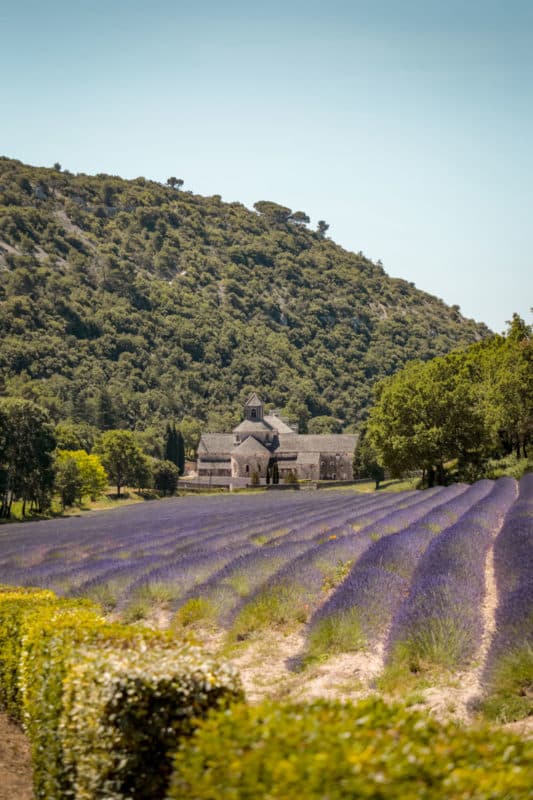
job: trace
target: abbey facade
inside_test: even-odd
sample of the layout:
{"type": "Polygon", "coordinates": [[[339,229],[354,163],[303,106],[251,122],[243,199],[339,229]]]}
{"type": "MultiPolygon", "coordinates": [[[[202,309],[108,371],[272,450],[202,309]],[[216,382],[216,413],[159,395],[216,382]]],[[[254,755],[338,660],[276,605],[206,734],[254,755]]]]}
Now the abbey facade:
{"type": "Polygon", "coordinates": [[[300,434],[276,413],[265,415],[263,403],[254,392],[245,404],[243,421],[230,433],[204,433],[201,437],[198,449],[198,477],[251,479],[253,472],[261,479],[265,479],[268,471],[272,472],[275,463],[282,482],[290,472],[299,480],[351,480],[353,476],[352,467],[354,452],[358,437],[354,434],[326,434],[322,435],[300,434]]]}

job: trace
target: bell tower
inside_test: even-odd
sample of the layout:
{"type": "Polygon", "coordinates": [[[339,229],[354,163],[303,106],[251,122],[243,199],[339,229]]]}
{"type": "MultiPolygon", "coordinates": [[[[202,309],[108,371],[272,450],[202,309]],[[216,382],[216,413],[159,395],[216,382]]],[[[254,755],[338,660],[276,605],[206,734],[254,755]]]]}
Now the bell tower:
{"type": "Polygon", "coordinates": [[[252,422],[258,422],[263,421],[263,404],[258,395],[254,392],[248,399],[244,407],[244,411],[245,419],[252,422]]]}

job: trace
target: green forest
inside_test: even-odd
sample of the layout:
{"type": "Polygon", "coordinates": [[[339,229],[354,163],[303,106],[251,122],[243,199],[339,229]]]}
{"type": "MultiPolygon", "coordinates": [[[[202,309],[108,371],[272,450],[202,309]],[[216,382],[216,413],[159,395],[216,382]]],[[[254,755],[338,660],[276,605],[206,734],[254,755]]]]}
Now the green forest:
{"type": "Polygon", "coordinates": [[[483,339],[489,332],[485,325],[463,318],[457,306],[448,306],[405,281],[388,277],[382,265],[334,244],[324,220],[311,230],[307,214],[269,201],[258,201],[252,211],[239,203],[224,203],[219,196],[203,197],[183,189],[183,179],[172,177],[164,184],[142,178],[126,181],[116,176],[72,174],[60,168],[35,168],[7,158],[0,158],[0,395],[30,400],[47,410],[53,423],[71,421],[93,431],[119,428],[134,431],[150,452],[170,419],[186,430],[228,430],[240,417],[242,401],[253,389],[299,424],[301,430],[354,429],[366,416],[375,383],[414,359],[426,360],[483,339]]]}

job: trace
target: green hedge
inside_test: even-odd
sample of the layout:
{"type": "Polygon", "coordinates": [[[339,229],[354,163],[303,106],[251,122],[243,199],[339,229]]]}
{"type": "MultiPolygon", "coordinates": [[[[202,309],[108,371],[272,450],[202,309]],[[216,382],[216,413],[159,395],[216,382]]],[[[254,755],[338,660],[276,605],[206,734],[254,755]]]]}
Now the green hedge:
{"type": "Polygon", "coordinates": [[[212,709],[243,698],[241,687],[233,670],[203,659],[198,649],[176,643],[171,634],[105,621],[89,601],[58,599],[51,592],[0,588],[0,700],[14,717],[22,720],[29,736],[33,762],[35,797],[45,800],[123,798],[135,800],[163,798],[172,767],[172,754],[180,737],[190,735],[197,719],[212,709]]]}
{"type": "Polygon", "coordinates": [[[73,601],[48,606],[42,606],[26,617],[22,640],[20,667],[20,684],[23,707],[23,723],[29,735],[32,755],[35,797],[50,800],[59,800],[66,796],[70,787],[64,764],[62,743],[58,734],[60,721],[63,710],[63,682],[68,671],[78,658],[77,649],[91,642],[102,642],[122,636],[132,640],[132,646],[139,641],[139,634],[134,640],[127,626],[107,625],[94,609],[77,607],[73,601]]]}
{"type": "Polygon", "coordinates": [[[57,604],[57,599],[51,591],[0,586],[0,705],[13,719],[21,720],[21,700],[19,688],[19,668],[22,642],[21,631],[26,616],[37,608],[46,605],[57,604]]]}
{"type": "Polygon", "coordinates": [[[79,800],[92,800],[97,797],[109,800],[152,800],[165,797],[172,768],[172,756],[180,739],[191,735],[199,717],[205,716],[209,709],[228,706],[229,702],[243,698],[240,686],[232,669],[205,660],[196,648],[158,645],[143,652],[127,650],[87,648],[78,654],[80,661],[71,668],[65,680],[64,711],[60,728],[60,737],[63,745],[65,765],[70,772],[75,797],[79,800]]]}
{"type": "Polygon", "coordinates": [[[523,800],[531,798],[531,766],[533,758],[533,743],[502,732],[479,728],[465,729],[456,724],[441,725],[429,717],[372,699],[354,706],[322,701],[311,705],[282,705],[267,703],[257,707],[237,705],[223,712],[211,715],[199,727],[191,739],[183,743],[176,757],[168,800],[242,800],[304,798],[308,800],[374,799],[383,800],[523,800]]]}

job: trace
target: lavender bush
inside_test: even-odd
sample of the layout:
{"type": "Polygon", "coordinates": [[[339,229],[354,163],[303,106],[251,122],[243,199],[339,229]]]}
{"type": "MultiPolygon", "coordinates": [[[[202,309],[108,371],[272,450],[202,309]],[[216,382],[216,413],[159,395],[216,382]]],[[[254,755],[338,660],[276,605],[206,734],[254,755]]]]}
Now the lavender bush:
{"type": "Polygon", "coordinates": [[[389,641],[389,668],[393,671],[408,669],[415,672],[429,666],[450,667],[465,666],[478,650],[483,630],[482,604],[485,592],[485,568],[487,552],[516,496],[516,482],[511,478],[501,478],[483,499],[476,503],[454,524],[433,539],[415,571],[409,596],[401,606],[394,620],[389,641]]]}
{"type": "Polygon", "coordinates": [[[494,546],[495,577],[500,600],[496,615],[496,629],[487,658],[483,676],[484,696],[483,707],[488,716],[506,722],[533,714],[533,474],[528,474],[520,480],[518,499],[509,512],[494,546]]]}
{"type": "Polygon", "coordinates": [[[449,511],[458,498],[468,493],[465,485],[455,485],[406,509],[396,510],[380,520],[378,527],[360,533],[367,539],[378,539],[362,550],[361,556],[345,579],[325,604],[316,612],[311,621],[308,639],[308,653],[311,658],[327,653],[358,649],[385,632],[394,611],[407,593],[411,576],[418,561],[431,539],[436,533],[438,518],[441,525],[450,524],[449,511]],[[433,522],[426,524],[428,517],[433,522]]]}

